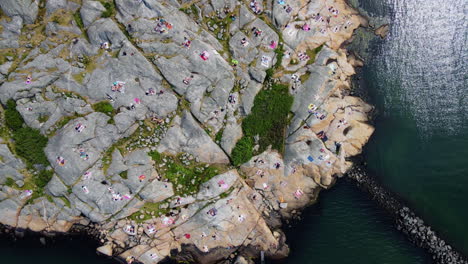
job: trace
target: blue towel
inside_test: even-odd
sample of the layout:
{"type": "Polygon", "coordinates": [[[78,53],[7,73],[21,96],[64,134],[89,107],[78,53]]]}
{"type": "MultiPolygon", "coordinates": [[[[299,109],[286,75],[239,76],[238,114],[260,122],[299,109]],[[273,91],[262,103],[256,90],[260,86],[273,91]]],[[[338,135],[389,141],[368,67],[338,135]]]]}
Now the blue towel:
{"type": "Polygon", "coordinates": [[[307,159],[311,162],[315,161],[314,160],[312,156],[308,156],[308,158],[307,159]]]}

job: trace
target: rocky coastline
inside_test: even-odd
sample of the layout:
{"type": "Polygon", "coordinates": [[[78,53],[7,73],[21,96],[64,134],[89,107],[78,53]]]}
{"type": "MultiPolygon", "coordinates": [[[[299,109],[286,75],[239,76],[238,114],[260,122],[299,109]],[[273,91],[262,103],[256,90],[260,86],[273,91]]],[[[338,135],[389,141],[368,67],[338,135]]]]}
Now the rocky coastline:
{"type": "Polygon", "coordinates": [[[281,223],[316,200],[320,190],[330,188],[353,164],[348,158],[359,154],[373,132],[368,116],[374,108],[351,94],[350,78],[362,63],[342,47],[365,20],[344,1],[245,1],[223,0],[186,1],[166,0],[110,1],[52,0],[48,1],[6,0],[1,2],[0,33],[0,93],[2,125],[0,144],[0,223],[15,230],[29,230],[44,234],[86,233],[103,245],[97,251],[130,263],[159,263],[168,259],[206,263],[249,263],[262,252],[268,258],[285,258],[289,251],[281,223]]]}
{"type": "Polygon", "coordinates": [[[409,240],[419,247],[426,249],[432,255],[435,262],[443,264],[464,264],[468,263],[467,259],[455,249],[448,244],[420,218],[409,208],[393,194],[387,190],[372,176],[368,172],[364,165],[357,163],[352,169],[347,172],[347,177],[355,181],[358,186],[366,192],[395,218],[396,228],[407,236],[409,240]]]}

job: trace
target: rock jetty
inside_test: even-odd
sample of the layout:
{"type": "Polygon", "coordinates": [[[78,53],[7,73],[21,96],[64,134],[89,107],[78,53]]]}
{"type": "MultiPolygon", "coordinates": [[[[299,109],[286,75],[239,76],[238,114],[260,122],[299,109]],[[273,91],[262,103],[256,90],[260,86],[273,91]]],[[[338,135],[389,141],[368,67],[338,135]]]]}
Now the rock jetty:
{"type": "Polygon", "coordinates": [[[261,253],[270,258],[285,258],[289,251],[281,223],[303,207],[315,201],[320,190],[328,188],[353,165],[347,158],[359,154],[374,130],[368,123],[368,114],[374,109],[359,98],[350,95],[350,78],[361,63],[348,54],[343,45],[364,21],[344,0],[297,1],[289,0],[262,1],[210,0],[189,1],[181,0],[50,0],[46,1],[2,0],[0,4],[0,94],[2,128],[0,134],[0,223],[16,230],[30,230],[46,234],[87,232],[102,244],[98,252],[132,263],[157,263],[169,258],[202,263],[249,263],[261,253]]]}
{"type": "Polygon", "coordinates": [[[373,177],[369,175],[364,166],[356,165],[348,171],[347,176],[356,181],[359,186],[366,191],[384,208],[395,217],[396,225],[397,229],[401,231],[415,244],[420,247],[427,249],[432,255],[436,263],[457,264],[464,264],[468,263],[467,259],[448,244],[441,238],[420,218],[400,201],[396,198],[397,196],[384,189],[373,177]]]}

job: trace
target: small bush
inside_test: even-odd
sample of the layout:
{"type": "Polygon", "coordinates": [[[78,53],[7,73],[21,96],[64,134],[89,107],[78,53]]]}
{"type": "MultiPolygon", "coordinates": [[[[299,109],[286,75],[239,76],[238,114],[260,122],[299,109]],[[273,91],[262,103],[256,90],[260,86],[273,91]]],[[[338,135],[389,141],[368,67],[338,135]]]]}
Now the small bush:
{"type": "Polygon", "coordinates": [[[21,115],[16,109],[16,103],[14,100],[10,99],[7,102],[5,112],[5,120],[7,127],[14,131],[18,130],[19,129],[23,127],[24,121],[21,115]]]}
{"type": "Polygon", "coordinates": [[[20,114],[16,109],[16,102],[10,99],[7,103],[5,113],[5,121],[7,126],[12,132],[12,137],[15,142],[14,147],[16,154],[24,159],[29,168],[30,167],[35,164],[39,164],[48,165],[49,163],[44,152],[44,148],[46,147],[48,141],[47,137],[41,135],[38,130],[24,126],[24,121],[20,114]]]}
{"type": "Polygon", "coordinates": [[[47,137],[41,135],[38,130],[27,127],[23,127],[16,131],[13,131],[13,138],[15,142],[14,147],[17,155],[23,158],[30,167],[35,164],[39,164],[48,165],[49,163],[43,149],[47,146],[48,141],[47,137]]]}
{"type": "Polygon", "coordinates": [[[77,25],[80,29],[84,29],[84,23],[83,23],[81,15],[79,11],[78,11],[73,14],[73,16],[75,21],[77,25]]]}
{"type": "Polygon", "coordinates": [[[288,115],[293,102],[293,97],[289,94],[287,85],[279,84],[273,84],[271,89],[267,90],[261,90],[255,98],[253,107],[250,115],[243,120],[242,126],[244,137],[237,142],[231,154],[231,159],[234,165],[238,166],[248,161],[254,155],[253,150],[254,144],[253,137],[259,135],[259,153],[263,152],[267,147],[271,145],[273,149],[283,152],[284,148],[284,134],[288,121],[288,115]]]}
{"type": "Polygon", "coordinates": [[[5,183],[5,185],[9,187],[13,187],[13,186],[15,183],[14,179],[13,179],[9,177],[7,177],[5,183]]]}
{"type": "Polygon", "coordinates": [[[115,7],[113,1],[111,2],[104,2],[103,5],[106,9],[102,14],[102,16],[103,18],[107,18],[113,16],[115,12],[115,7]]]}
{"type": "Polygon", "coordinates": [[[102,101],[93,105],[93,109],[97,112],[101,112],[106,114],[110,116],[112,116],[112,114],[114,110],[112,105],[107,101],[102,101]]]}
{"type": "Polygon", "coordinates": [[[128,179],[128,171],[124,171],[120,173],[119,172],[120,177],[124,179],[128,179]]]}
{"type": "Polygon", "coordinates": [[[238,166],[250,160],[253,156],[253,149],[254,145],[253,138],[251,137],[245,136],[239,140],[232,151],[231,156],[232,163],[236,166],[238,166]]]}
{"type": "Polygon", "coordinates": [[[53,175],[53,171],[46,170],[42,170],[33,177],[34,183],[38,188],[43,189],[51,179],[53,175]]]}
{"type": "Polygon", "coordinates": [[[159,152],[155,151],[152,151],[147,154],[152,158],[152,160],[156,162],[157,164],[162,163],[162,156],[159,152]]]}

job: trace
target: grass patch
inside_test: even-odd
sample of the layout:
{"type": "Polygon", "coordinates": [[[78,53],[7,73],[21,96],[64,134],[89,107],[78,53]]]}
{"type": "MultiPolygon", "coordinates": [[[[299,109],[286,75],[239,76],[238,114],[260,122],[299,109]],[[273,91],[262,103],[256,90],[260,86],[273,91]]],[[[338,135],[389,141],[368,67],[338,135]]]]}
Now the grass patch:
{"type": "Polygon", "coordinates": [[[50,118],[48,117],[50,116],[46,115],[41,114],[38,118],[38,120],[40,123],[44,123],[48,121],[47,120],[50,118]]]}
{"type": "Polygon", "coordinates": [[[221,129],[220,132],[219,130],[215,136],[215,142],[217,143],[221,141],[222,139],[223,134],[224,130],[225,129],[221,129]]]}
{"type": "Polygon", "coordinates": [[[238,141],[232,151],[231,156],[231,160],[233,164],[233,165],[238,166],[246,162],[252,158],[253,156],[253,152],[254,142],[252,137],[243,136],[239,141],[238,141]]]}
{"type": "Polygon", "coordinates": [[[253,137],[259,135],[259,148],[258,153],[263,152],[270,145],[281,153],[284,151],[284,134],[288,121],[288,115],[293,102],[293,97],[289,94],[287,85],[281,84],[273,84],[271,90],[261,90],[255,98],[251,114],[243,120],[242,127],[244,135],[242,139],[237,142],[231,155],[233,164],[237,166],[249,160],[255,154],[253,151],[254,142],[253,137]]]}
{"type": "Polygon", "coordinates": [[[170,208],[168,206],[164,209],[162,205],[168,203],[165,201],[160,201],[162,202],[154,203],[148,203],[150,202],[145,203],[139,211],[133,214],[129,217],[132,220],[136,221],[137,223],[141,223],[152,218],[152,214],[156,217],[161,217],[159,216],[165,215],[170,212],[170,208]],[[144,215],[143,219],[140,218],[141,215],[144,215]],[[149,214],[145,213],[149,211],[149,214]]]}
{"type": "Polygon", "coordinates": [[[58,197],[64,202],[65,206],[66,206],[70,208],[71,208],[71,203],[67,198],[62,196],[63,197],[58,197]]]}
{"type": "Polygon", "coordinates": [[[79,10],[73,14],[73,17],[78,27],[83,31],[84,29],[84,24],[80,13],[79,10]]]}
{"type": "Polygon", "coordinates": [[[102,0],[100,1],[106,9],[101,15],[104,18],[108,18],[114,15],[115,15],[115,5],[113,1],[104,1],[102,0]]]}
{"type": "Polygon", "coordinates": [[[11,99],[7,101],[5,112],[5,120],[6,126],[12,131],[12,138],[14,141],[14,150],[18,156],[20,156],[26,163],[29,168],[32,168],[34,164],[41,164],[47,166],[49,163],[44,152],[44,148],[46,147],[48,141],[47,137],[41,135],[38,130],[25,126],[24,121],[20,114],[16,109],[16,102],[11,99]]]}
{"type": "Polygon", "coordinates": [[[5,183],[5,185],[9,187],[13,187],[15,183],[15,180],[10,177],[7,177],[5,183]]]}
{"type": "Polygon", "coordinates": [[[309,64],[313,64],[315,62],[316,56],[322,49],[323,48],[323,44],[318,47],[314,49],[310,50],[309,48],[306,52],[306,53],[310,58],[307,63],[309,66],[309,64]]]}
{"type": "Polygon", "coordinates": [[[148,153],[151,158],[155,161],[155,166],[164,163],[167,165],[162,168],[156,166],[162,177],[168,179],[173,184],[175,195],[182,196],[192,195],[198,192],[201,184],[209,180],[213,177],[221,173],[224,168],[213,165],[209,166],[201,163],[197,164],[183,164],[184,159],[183,155],[174,156],[164,155],[154,151],[148,153]]]}
{"type": "Polygon", "coordinates": [[[119,172],[120,177],[124,179],[128,179],[128,171],[124,171],[120,173],[119,172]]]}
{"type": "Polygon", "coordinates": [[[95,111],[97,112],[101,112],[107,115],[112,117],[113,113],[114,113],[114,109],[112,105],[109,101],[102,101],[97,103],[92,106],[95,111]]]}
{"type": "Polygon", "coordinates": [[[44,188],[51,179],[53,175],[53,171],[45,170],[40,171],[40,172],[33,176],[33,181],[36,186],[42,189],[43,188],[44,188]]]}

